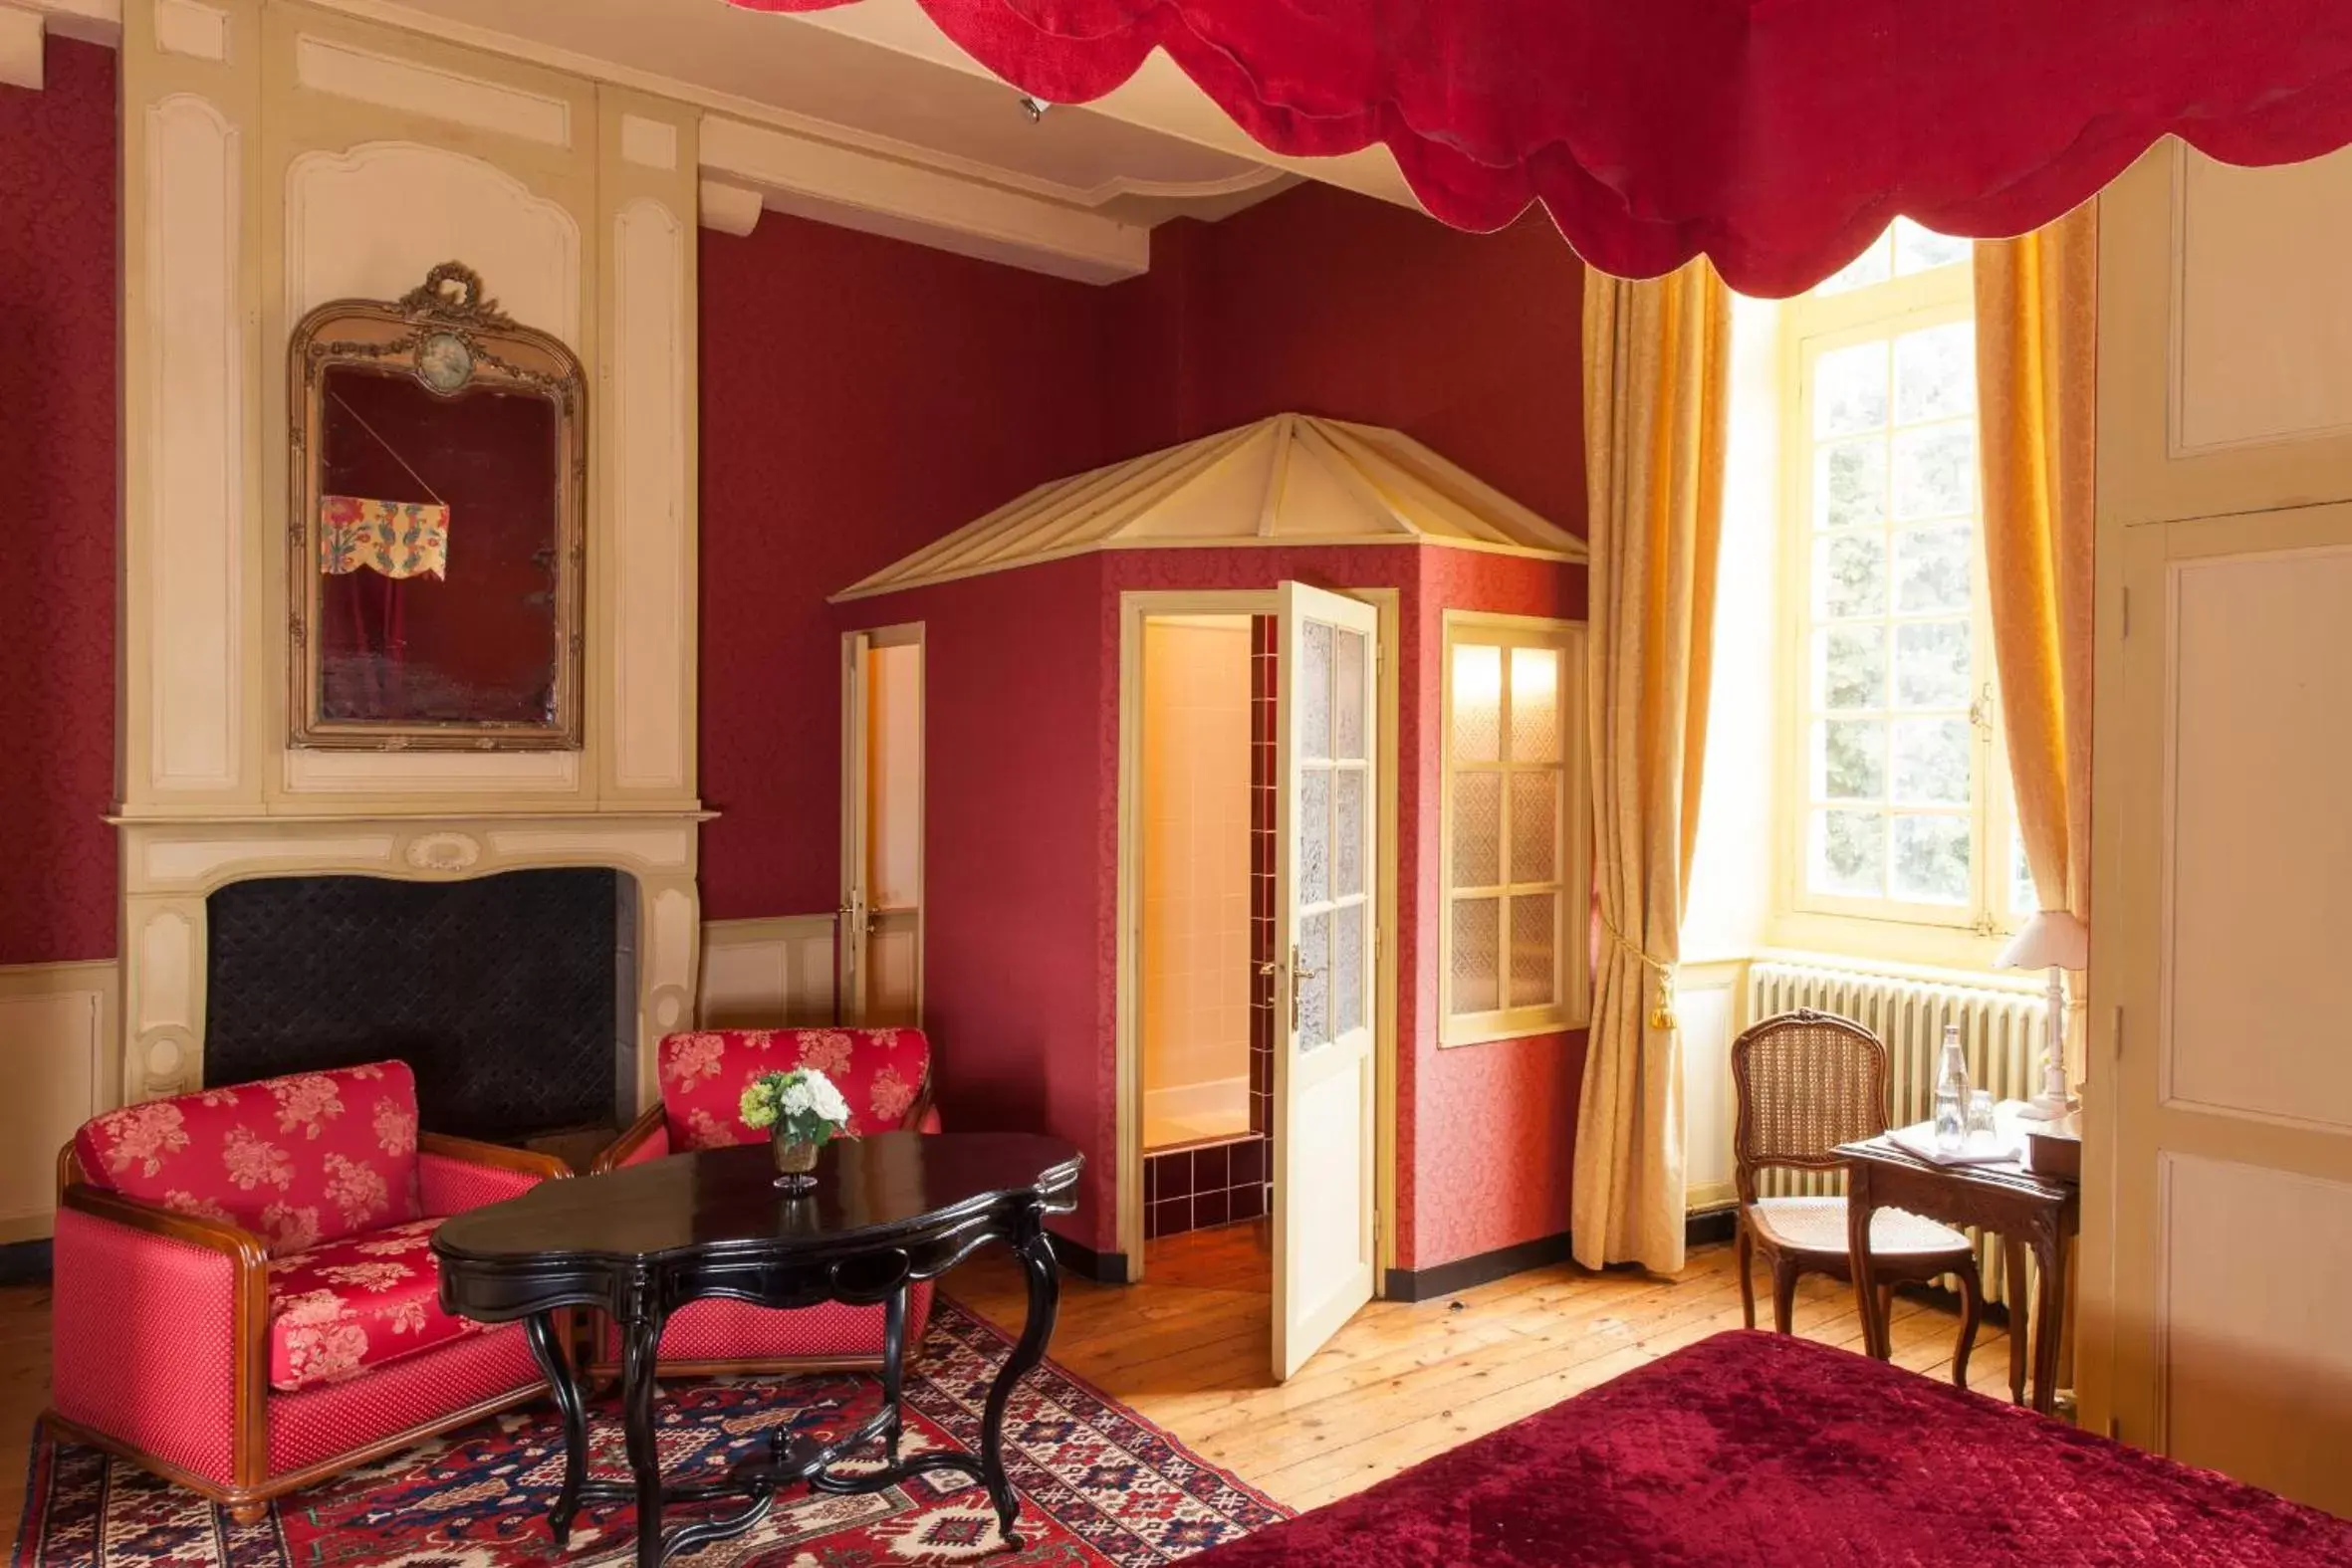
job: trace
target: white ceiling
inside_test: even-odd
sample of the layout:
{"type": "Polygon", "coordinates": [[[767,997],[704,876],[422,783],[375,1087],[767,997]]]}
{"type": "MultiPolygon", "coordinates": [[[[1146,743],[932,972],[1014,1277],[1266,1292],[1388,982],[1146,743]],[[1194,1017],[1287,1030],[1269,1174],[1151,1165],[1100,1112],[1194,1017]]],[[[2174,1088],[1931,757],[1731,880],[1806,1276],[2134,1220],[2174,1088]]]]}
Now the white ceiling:
{"type": "Polygon", "coordinates": [[[1035,123],[1021,111],[1017,91],[989,75],[934,28],[912,0],[867,0],[823,12],[790,15],[749,11],[718,0],[322,0],[332,9],[487,47],[700,103],[705,109],[1129,223],[1147,225],[1181,213],[1213,219],[1271,194],[1301,172],[1393,200],[1410,200],[1384,151],[1344,159],[1283,161],[1255,145],[1162,57],[1098,106],[1057,106],[1035,123]]]}

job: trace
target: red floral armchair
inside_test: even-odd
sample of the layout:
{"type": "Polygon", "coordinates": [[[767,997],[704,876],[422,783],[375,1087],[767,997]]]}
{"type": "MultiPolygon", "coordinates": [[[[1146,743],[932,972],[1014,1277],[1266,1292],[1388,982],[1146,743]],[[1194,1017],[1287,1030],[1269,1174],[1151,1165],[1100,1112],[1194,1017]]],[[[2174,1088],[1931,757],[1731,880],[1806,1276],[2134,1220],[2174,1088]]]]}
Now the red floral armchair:
{"type": "MultiPolygon", "coordinates": [[[[850,1136],[903,1129],[937,1133],[940,1119],[930,1103],[930,1044],[919,1029],[857,1029],[710,1030],[670,1034],[658,1046],[657,1065],[662,1102],[645,1112],[591,1167],[598,1172],[636,1165],[674,1153],[767,1140],[769,1132],[743,1124],[738,1103],[747,1084],[761,1074],[804,1066],[821,1069],[839,1088],[850,1108],[850,1136]]],[[[720,1375],[837,1368],[874,1369],[882,1362],[884,1308],[833,1303],[805,1309],[777,1310],[725,1299],[704,1299],[681,1306],[665,1327],[658,1356],[661,1371],[677,1375],[720,1375]]],[[[921,1343],[933,1291],[927,1281],[909,1291],[906,1342],[910,1355],[921,1343]]],[[[608,1324],[596,1349],[596,1370],[607,1373],[618,1360],[617,1339],[608,1324]]]]}
{"type": "Polygon", "coordinates": [[[440,1310],[430,1236],[441,1218],[517,1195],[569,1169],[547,1156],[419,1133],[413,1077],[404,1063],[388,1062],[212,1089],[129,1106],[88,1122],[61,1154],[53,1296],[53,1424],[60,1433],[111,1451],[229,1507],[240,1523],[259,1520],[271,1499],[482,1415],[538,1397],[547,1386],[518,1328],[488,1329],[440,1310]]]}

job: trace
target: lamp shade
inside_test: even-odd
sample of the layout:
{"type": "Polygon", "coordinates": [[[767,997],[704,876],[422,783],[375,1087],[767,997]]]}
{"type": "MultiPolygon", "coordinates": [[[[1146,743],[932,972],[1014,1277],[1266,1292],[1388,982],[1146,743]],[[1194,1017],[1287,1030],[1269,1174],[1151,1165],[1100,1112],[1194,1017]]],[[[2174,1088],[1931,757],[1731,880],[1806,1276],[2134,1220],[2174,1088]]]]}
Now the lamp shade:
{"type": "Polygon", "coordinates": [[[2081,970],[2087,966],[2089,935],[2086,925],[2068,911],[2042,911],[2035,913],[1994,961],[1998,968],[2081,970]]]}

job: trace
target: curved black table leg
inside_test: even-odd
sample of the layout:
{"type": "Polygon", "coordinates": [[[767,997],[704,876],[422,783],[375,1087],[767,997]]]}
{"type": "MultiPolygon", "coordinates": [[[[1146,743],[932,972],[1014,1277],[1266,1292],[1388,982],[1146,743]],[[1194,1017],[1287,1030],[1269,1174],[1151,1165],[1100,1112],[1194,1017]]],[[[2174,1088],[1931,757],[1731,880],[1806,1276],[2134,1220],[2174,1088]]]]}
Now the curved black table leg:
{"type": "Polygon", "coordinates": [[[887,1424],[884,1430],[887,1465],[894,1468],[901,1462],[900,1451],[903,1427],[902,1396],[908,1304],[908,1287],[902,1283],[886,1301],[881,1373],[883,1401],[887,1424]]]}
{"type": "Polygon", "coordinates": [[[1015,1249],[1025,1271],[1028,1299],[1024,1332],[992,1385],[984,1406],[981,1439],[981,1477],[996,1508],[1007,1550],[1018,1550],[1023,1542],[1013,1528],[1019,1512],[1019,1497],[1007,1475],[1004,1462],[1003,1426],[1010,1399],[1021,1377],[1041,1363],[1058,1315],[1058,1283],[1057,1263],[1039,1215],[1032,1215],[1015,1249]]]}
{"type": "Polygon", "coordinates": [[[579,1384],[557,1333],[554,1311],[532,1313],[525,1322],[525,1337],[543,1373],[547,1377],[564,1423],[565,1466],[562,1487],[548,1522],[558,1551],[568,1550],[570,1530],[581,1505],[588,1451],[585,1404],[579,1384]]]}
{"type": "Polygon", "coordinates": [[[621,1399],[625,1446],[635,1484],[636,1568],[659,1568],[663,1558],[661,1534],[662,1477],[653,1426],[653,1410],[656,1385],[655,1372],[662,1322],[658,1312],[624,1319],[621,1325],[622,1392],[621,1399]]]}

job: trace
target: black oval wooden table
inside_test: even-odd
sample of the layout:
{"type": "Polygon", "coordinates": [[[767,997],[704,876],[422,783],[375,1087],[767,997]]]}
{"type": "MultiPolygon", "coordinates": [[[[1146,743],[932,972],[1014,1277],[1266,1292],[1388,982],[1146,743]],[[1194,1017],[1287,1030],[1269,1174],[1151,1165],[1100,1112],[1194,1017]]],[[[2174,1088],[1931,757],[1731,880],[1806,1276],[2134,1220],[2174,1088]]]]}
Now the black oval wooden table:
{"type": "Polygon", "coordinates": [[[1043,1359],[1058,1307],[1058,1276],[1043,1219],[1072,1210],[1083,1157],[1064,1141],[1028,1134],[896,1132],[831,1142],[821,1154],[815,1191],[799,1198],[780,1191],[766,1144],[684,1154],[583,1179],[545,1183],[523,1196],[448,1219],[433,1235],[443,1309],[481,1322],[521,1321],[566,1423],[566,1474],[549,1522],[560,1550],[584,1500],[634,1501],[639,1568],[657,1568],[669,1555],[750,1530],[770,1512],[779,1488],[803,1481],[823,1492],[873,1492],[928,1470],[966,1473],[986,1486],[1010,1549],[1020,1501],[1004,1470],[1002,1425],[1016,1382],[1043,1359]],[[782,1434],[719,1481],[664,1486],[654,1440],[655,1361],[664,1323],[683,1303],[718,1296],[783,1309],[833,1301],[885,1305],[882,1408],[851,1432],[828,1443],[786,1446],[782,1434]],[[1008,1242],[1023,1264],[1028,1295],[1025,1329],[985,1399],[979,1456],[937,1453],[900,1459],[901,1388],[908,1285],[938,1276],[991,1239],[1008,1242]],[[584,1394],[559,1341],[555,1313],[579,1305],[607,1311],[620,1327],[623,1425],[633,1482],[589,1480],[584,1394]],[[663,1505],[743,1498],[742,1509],[661,1532],[663,1505]],[[878,1439],[887,1458],[880,1470],[841,1476],[832,1466],[878,1439]]]}

